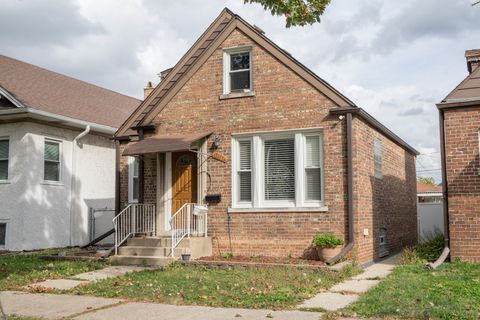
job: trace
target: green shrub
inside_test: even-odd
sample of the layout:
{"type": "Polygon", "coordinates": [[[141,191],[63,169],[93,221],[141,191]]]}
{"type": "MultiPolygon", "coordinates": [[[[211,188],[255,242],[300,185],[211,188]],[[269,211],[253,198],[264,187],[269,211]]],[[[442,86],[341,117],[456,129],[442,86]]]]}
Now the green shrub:
{"type": "Polygon", "coordinates": [[[444,238],[443,234],[436,234],[428,237],[430,239],[423,243],[418,244],[413,247],[408,247],[404,248],[400,257],[400,264],[411,264],[429,262],[435,261],[441,254],[443,250],[444,246],[444,238]]]}
{"type": "Polygon", "coordinates": [[[424,260],[431,261],[435,261],[441,254],[444,248],[444,238],[443,234],[437,234],[429,238],[429,240],[423,243],[420,243],[415,246],[414,249],[419,258],[424,260]]]}
{"type": "Polygon", "coordinates": [[[314,238],[312,242],[314,246],[322,248],[333,248],[344,244],[344,241],[338,238],[333,234],[327,233],[318,233],[314,238]]]}

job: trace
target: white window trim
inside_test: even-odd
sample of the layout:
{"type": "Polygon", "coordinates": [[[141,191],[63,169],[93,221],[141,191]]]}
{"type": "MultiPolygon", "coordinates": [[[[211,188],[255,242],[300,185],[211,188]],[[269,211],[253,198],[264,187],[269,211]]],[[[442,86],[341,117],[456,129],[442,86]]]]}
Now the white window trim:
{"type": "Polygon", "coordinates": [[[42,165],[43,169],[42,174],[42,184],[51,185],[63,185],[63,142],[60,140],[52,138],[45,137],[44,139],[43,148],[43,154],[42,165]],[[59,146],[59,179],[58,181],[54,180],[45,180],[45,144],[46,142],[50,142],[57,143],[59,146]]]}
{"type": "Polygon", "coordinates": [[[324,167],[323,135],[322,131],[318,129],[314,131],[306,129],[293,131],[258,133],[247,136],[242,134],[232,137],[232,207],[240,209],[245,208],[259,209],[274,208],[324,208],[324,167]],[[295,200],[264,200],[264,140],[286,138],[288,137],[294,137],[295,141],[295,200]],[[305,154],[305,137],[309,135],[318,135],[320,138],[320,153],[321,197],[320,201],[307,201],[305,198],[305,174],[304,160],[305,154]],[[239,202],[239,181],[237,173],[239,158],[239,146],[238,142],[247,139],[252,139],[252,202],[239,202]]]}
{"type": "Polygon", "coordinates": [[[10,173],[11,171],[11,141],[10,136],[2,136],[1,138],[0,136],[0,141],[5,140],[6,140],[10,143],[8,143],[9,146],[7,162],[7,179],[0,179],[0,184],[6,184],[10,183],[11,177],[10,173]]]}
{"type": "Polygon", "coordinates": [[[243,46],[242,47],[228,48],[222,50],[224,51],[223,58],[223,62],[224,66],[223,71],[223,93],[224,95],[248,93],[253,93],[253,79],[252,46],[243,46]],[[231,86],[230,81],[230,55],[239,53],[243,53],[248,52],[250,57],[249,59],[250,81],[250,86],[249,90],[245,90],[244,92],[232,92],[230,86],[231,86]]]}
{"type": "Polygon", "coordinates": [[[134,165],[135,157],[128,157],[128,202],[131,203],[138,203],[138,199],[134,199],[133,196],[133,187],[134,169],[134,165]]]}

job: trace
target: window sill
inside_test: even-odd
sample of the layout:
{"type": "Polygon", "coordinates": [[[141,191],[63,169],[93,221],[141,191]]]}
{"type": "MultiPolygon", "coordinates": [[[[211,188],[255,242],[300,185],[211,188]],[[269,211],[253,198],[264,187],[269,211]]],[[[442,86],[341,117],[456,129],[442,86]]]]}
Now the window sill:
{"type": "Polygon", "coordinates": [[[220,95],[219,99],[221,100],[239,98],[249,97],[253,97],[255,96],[255,92],[253,91],[250,91],[246,92],[237,92],[225,94],[220,95]]]}
{"type": "Polygon", "coordinates": [[[60,181],[47,181],[45,180],[40,183],[42,185],[49,185],[60,186],[64,186],[64,183],[60,181]]]}
{"type": "Polygon", "coordinates": [[[279,208],[228,208],[228,213],[267,213],[272,212],[276,213],[287,212],[328,212],[328,207],[326,206],[323,206],[319,207],[299,207],[283,208],[285,207],[279,208]]]}
{"type": "Polygon", "coordinates": [[[0,180],[0,184],[9,184],[12,182],[9,180],[0,180]]]}

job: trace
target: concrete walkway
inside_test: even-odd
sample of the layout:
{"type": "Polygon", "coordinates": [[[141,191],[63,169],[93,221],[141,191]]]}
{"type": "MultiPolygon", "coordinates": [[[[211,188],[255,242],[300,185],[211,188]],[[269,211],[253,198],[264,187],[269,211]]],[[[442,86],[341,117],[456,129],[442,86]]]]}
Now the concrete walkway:
{"type": "Polygon", "coordinates": [[[225,308],[216,308],[196,306],[182,306],[162,304],[130,302],[119,299],[111,299],[83,296],[44,294],[36,294],[21,292],[6,291],[0,293],[0,300],[5,314],[27,317],[35,317],[47,319],[61,319],[65,318],[81,320],[136,320],[140,319],[183,320],[235,320],[239,319],[248,320],[264,320],[268,319],[289,320],[319,320],[322,314],[317,312],[260,310],[225,308]]]}
{"type": "Polygon", "coordinates": [[[110,266],[103,269],[93,271],[80,274],[70,277],[66,279],[58,279],[48,280],[31,284],[26,286],[27,289],[34,289],[39,287],[47,289],[64,290],[69,290],[74,288],[80,285],[95,281],[101,280],[113,277],[122,276],[130,272],[135,272],[155,269],[150,267],[128,266],[110,266]]]}
{"type": "Polygon", "coordinates": [[[297,307],[300,308],[306,309],[321,308],[328,311],[335,311],[346,307],[359,299],[360,295],[366,292],[370,289],[378,284],[380,280],[388,276],[393,270],[399,257],[400,256],[396,255],[374,264],[364,269],[364,272],[356,276],[351,279],[335,285],[328,291],[320,293],[297,307]]]}

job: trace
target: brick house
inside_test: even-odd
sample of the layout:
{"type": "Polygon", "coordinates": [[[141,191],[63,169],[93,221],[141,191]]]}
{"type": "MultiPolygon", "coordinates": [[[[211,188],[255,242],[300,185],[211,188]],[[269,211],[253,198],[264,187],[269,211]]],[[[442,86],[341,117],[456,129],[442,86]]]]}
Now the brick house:
{"type": "MultiPolygon", "coordinates": [[[[356,254],[361,262],[371,261],[417,241],[415,156],[417,151],[266,37],[262,31],[225,9],[172,69],[162,72],[160,83],[154,88],[149,86],[145,100],[115,134],[118,147],[119,206],[125,208],[125,215],[132,214],[134,206],[156,212],[154,231],[158,238],[171,236],[173,241],[128,241],[129,246],[145,247],[150,245],[169,246],[168,254],[176,254],[176,242],[188,233],[179,226],[197,207],[189,207],[188,203],[197,203],[209,207],[206,216],[192,216],[187,224],[211,241],[210,254],[232,253],[236,255],[297,256],[312,256],[311,240],[317,232],[330,232],[345,240],[346,246],[337,259],[349,252],[356,254]]],[[[132,255],[132,250],[120,247],[120,255],[132,255]]],[[[122,234],[153,232],[146,230],[127,231],[122,234]]],[[[119,236],[118,244],[127,238],[119,236]]],[[[136,255],[148,255],[137,251],[136,255]]],[[[142,252],[153,252],[144,248],[142,252]]]]}
{"type": "Polygon", "coordinates": [[[445,220],[452,260],[457,258],[469,261],[480,262],[480,176],[479,151],[480,117],[480,49],[475,50],[468,50],[465,55],[469,74],[441,103],[437,104],[440,115],[440,127],[443,185],[445,211],[447,215],[445,220]]]}

